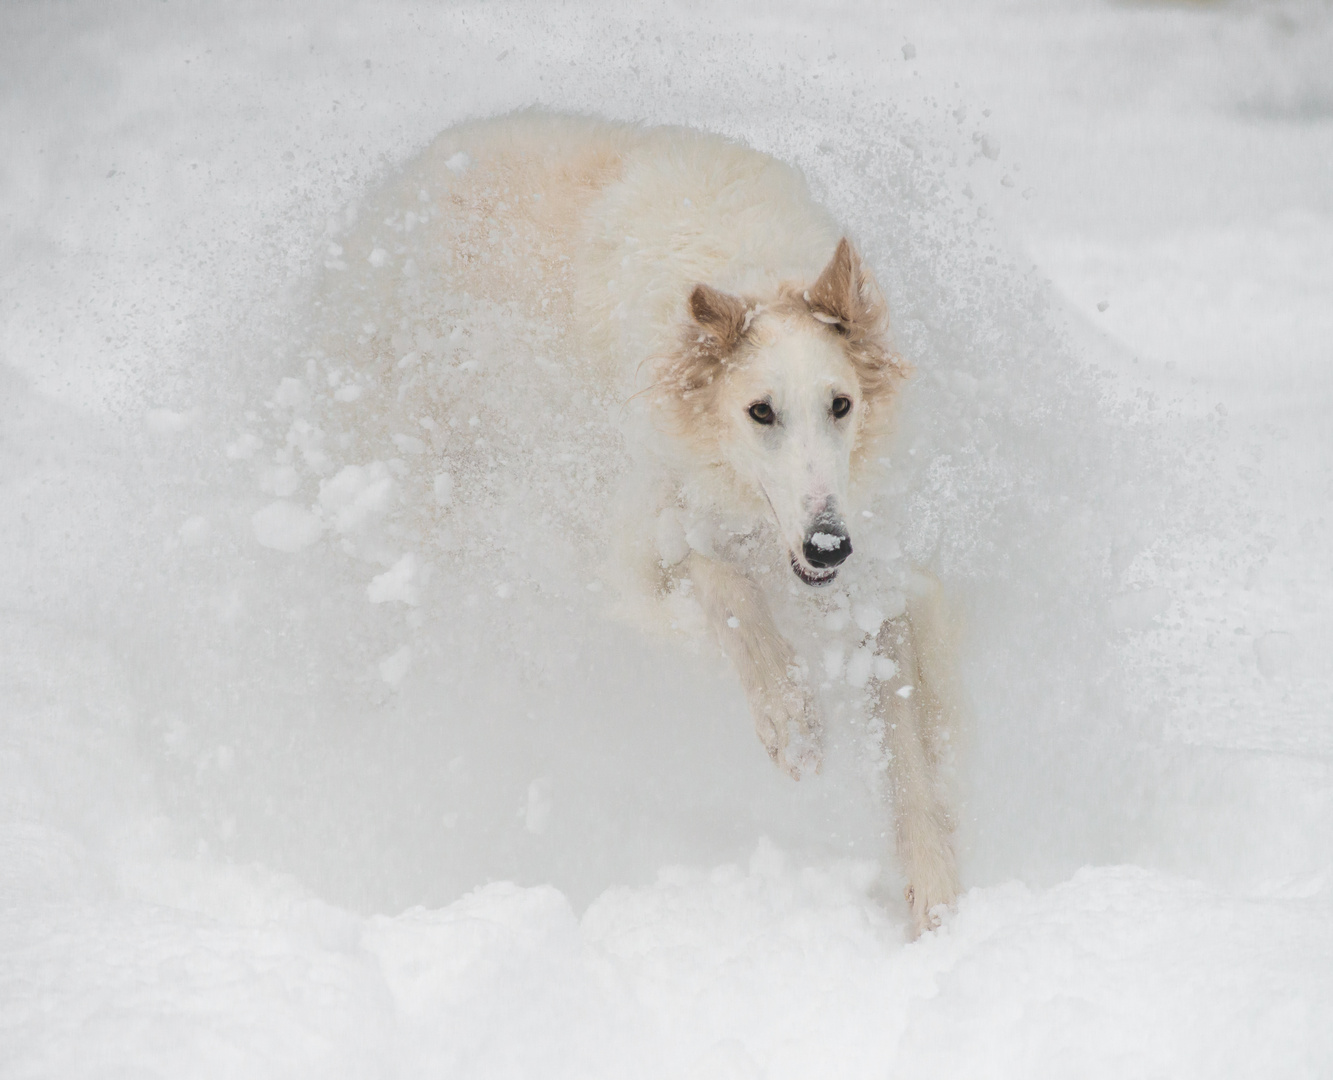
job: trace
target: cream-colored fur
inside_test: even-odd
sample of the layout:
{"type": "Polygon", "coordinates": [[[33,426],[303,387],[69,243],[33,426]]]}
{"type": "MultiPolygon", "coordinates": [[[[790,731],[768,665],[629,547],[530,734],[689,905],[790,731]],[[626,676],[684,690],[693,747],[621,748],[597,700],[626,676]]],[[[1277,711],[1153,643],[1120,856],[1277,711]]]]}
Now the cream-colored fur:
{"type": "MultiPolygon", "coordinates": [[[[737,143],[683,128],[651,128],[531,112],[459,127],[442,135],[405,178],[429,191],[430,265],[419,268],[426,286],[522,306],[527,314],[569,320],[587,364],[586,375],[624,400],[634,483],[623,493],[618,551],[624,605],[678,623],[683,606],[695,605],[739,673],[761,742],[777,764],[798,778],[819,766],[819,723],[803,670],[772,614],[745,540],[760,537],[785,586],[787,565],[806,582],[830,581],[851,545],[843,517],[856,497],[862,463],[889,425],[894,389],[906,372],[885,343],[884,307],[877,285],[828,213],[814,202],[799,171],[737,143]]],[[[936,782],[939,730],[953,718],[938,600],[923,594],[877,632],[878,648],[896,661],[897,676],[877,684],[872,705],[883,718],[897,813],[896,834],[915,924],[926,929],[958,892],[950,819],[936,782]]]]}

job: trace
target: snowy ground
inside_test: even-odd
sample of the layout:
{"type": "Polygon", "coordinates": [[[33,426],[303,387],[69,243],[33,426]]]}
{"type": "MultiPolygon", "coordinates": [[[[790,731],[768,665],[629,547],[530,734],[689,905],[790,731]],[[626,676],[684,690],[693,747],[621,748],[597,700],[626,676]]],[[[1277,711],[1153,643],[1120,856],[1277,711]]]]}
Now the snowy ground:
{"type": "Polygon", "coordinates": [[[0,656],[0,1076],[1316,1077],[1333,1074],[1333,564],[1333,436],[1333,9],[1327,3],[770,5],[761,16],[707,6],[171,3],[8,4],[0,16],[0,656]],[[910,943],[851,692],[831,667],[827,769],[796,786],[767,765],[732,677],[716,657],[630,634],[604,617],[594,554],[572,549],[537,491],[594,490],[617,460],[602,410],[564,385],[550,327],[499,330],[484,310],[455,313],[470,345],[406,343],[448,362],[465,411],[514,426],[455,469],[454,490],[421,486],[422,461],[443,469],[431,430],[373,410],[311,351],[332,318],[318,303],[349,268],[339,242],[388,176],[451,122],[531,104],[720,129],[799,163],[875,262],[916,377],[882,504],[907,554],[932,563],[968,612],[963,668],[975,718],[957,757],[966,894],[942,930],[910,943]],[[487,394],[486,372],[537,359],[528,389],[560,402],[560,423],[537,430],[487,394]],[[479,555],[463,526],[479,507],[505,524],[505,543],[479,555]]]}

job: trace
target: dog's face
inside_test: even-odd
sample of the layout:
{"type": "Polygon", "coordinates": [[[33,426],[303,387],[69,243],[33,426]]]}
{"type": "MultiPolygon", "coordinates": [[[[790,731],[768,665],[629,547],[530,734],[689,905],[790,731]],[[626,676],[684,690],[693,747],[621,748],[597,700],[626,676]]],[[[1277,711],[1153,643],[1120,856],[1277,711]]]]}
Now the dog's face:
{"type": "Polygon", "coordinates": [[[884,344],[883,308],[877,290],[847,241],[843,239],[824,273],[810,286],[785,286],[768,301],[737,298],[702,284],[695,287],[689,299],[690,322],[683,333],[680,355],[669,359],[656,395],[674,414],[677,429],[767,506],[796,576],[813,587],[831,582],[853,547],[843,516],[855,463],[867,440],[880,429],[894,385],[903,372],[884,344]]]}
{"type": "Polygon", "coordinates": [[[761,493],[786,544],[793,570],[808,585],[822,585],[832,580],[853,547],[842,515],[846,506],[852,452],[856,443],[863,405],[857,374],[831,331],[809,319],[761,315],[752,329],[753,345],[719,394],[714,407],[720,455],[741,480],[761,493]]]}

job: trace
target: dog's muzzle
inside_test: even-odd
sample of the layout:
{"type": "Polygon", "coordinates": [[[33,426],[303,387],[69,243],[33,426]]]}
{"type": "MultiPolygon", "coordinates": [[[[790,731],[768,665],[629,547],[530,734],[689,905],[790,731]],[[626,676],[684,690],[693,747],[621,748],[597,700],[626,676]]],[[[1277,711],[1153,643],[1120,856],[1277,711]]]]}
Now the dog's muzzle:
{"type": "Polygon", "coordinates": [[[808,585],[817,586],[828,584],[836,577],[837,569],[853,552],[851,541],[842,520],[831,514],[822,514],[811,523],[802,546],[802,558],[791,555],[791,567],[798,577],[808,585]]]}

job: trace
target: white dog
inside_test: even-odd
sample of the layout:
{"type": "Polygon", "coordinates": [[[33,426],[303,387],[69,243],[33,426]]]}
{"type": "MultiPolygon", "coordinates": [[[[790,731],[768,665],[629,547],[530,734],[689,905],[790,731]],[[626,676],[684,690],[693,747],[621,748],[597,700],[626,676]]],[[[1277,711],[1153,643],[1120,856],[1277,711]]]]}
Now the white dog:
{"type": "MultiPolygon", "coordinates": [[[[801,665],[772,616],[759,563],[774,555],[811,592],[833,581],[854,547],[846,518],[877,442],[889,431],[893,399],[906,371],[887,344],[885,305],[873,277],[826,211],[814,203],[798,171],[732,141],[680,128],[649,128],[532,112],[459,127],[443,134],[407,174],[409,186],[420,185],[435,280],[444,288],[520,307],[533,316],[571,325],[592,378],[633,404],[626,434],[636,465],[618,517],[622,593],[676,623],[684,606],[697,604],[740,676],[762,744],[776,763],[797,778],[819,763],[819,727],[801,665]]],[[[879,678],[870,694],[883,726],[895,801],[897,845],[916,926],[928,928],[959,891],[949,817],[936,780],[937,740],[951,709],[938,603],[927,586],[873,633],[879,678]]]]}

